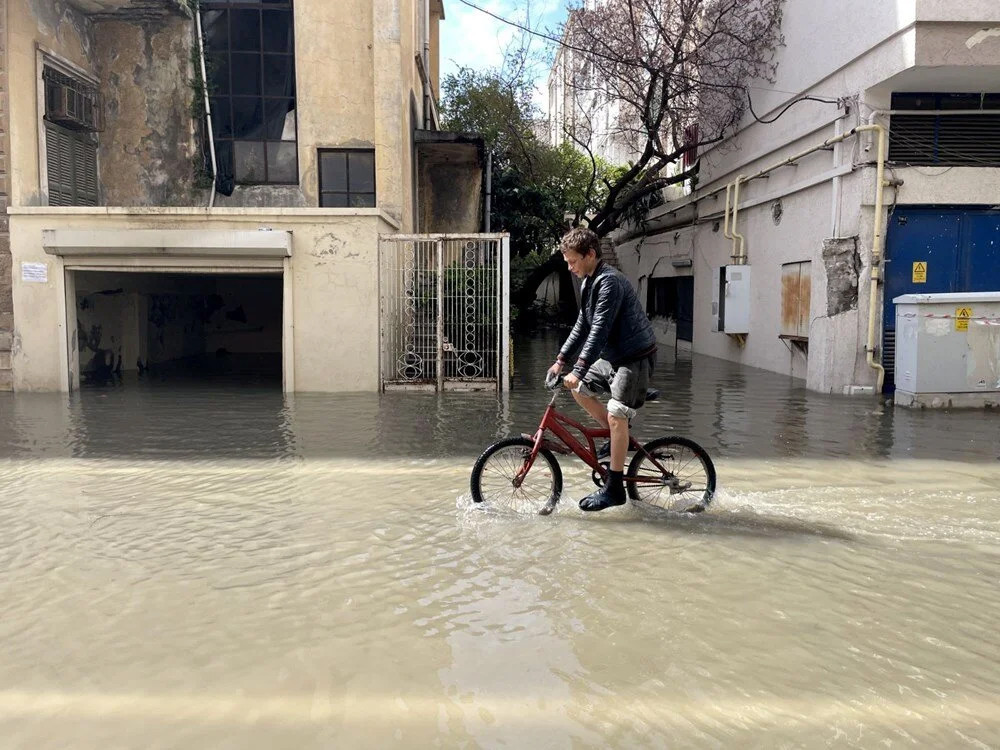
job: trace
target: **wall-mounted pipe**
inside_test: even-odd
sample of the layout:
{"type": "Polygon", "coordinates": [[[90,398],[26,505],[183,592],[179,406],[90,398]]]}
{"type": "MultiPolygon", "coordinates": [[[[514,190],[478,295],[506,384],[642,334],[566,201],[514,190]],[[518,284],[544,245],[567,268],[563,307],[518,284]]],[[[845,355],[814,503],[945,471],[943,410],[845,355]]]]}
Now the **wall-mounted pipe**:
{"type": "Polygon", "coordinates": [[[740,175],[731,183],[726,185],[727,197],[726,215],[728,220],[730,188],[733,193],[731,230],[727,219],[726,224],[734,242],[733,263],[746,263],[743,241],[744,237],[738,231],[737,223],[740,185],[762,177],[779,168],[793,163],[806,156],[834,145],[863,132],[874,132],[877,136],[876,184],[871,257],[869,319],[867,340],[865,348],[867,363],[876,373],[876,394],[880,393],[884,382],[884,367],[874,357],[876,350],[876,327],[878,308],[878,286],[881,279],[881,270],[883,255],[883,234],[882,213],[884,206],[884,188],[888,186],[884,176],[885,163],[887,156],[887,130],[881,125],[871,122],[866,125],[856,126],[846,133],[839,134],[797,154],[787,158],[750,176],[740,175]]]}
{"type": "Polygon", "coordinates": [[[731,232],[733,243],[733,248],[732,259],[734,264],[741,265],[746,264],[745,240],[744,236],[737,231],[737,227],[739,204],[740,187],[741,183],[745,181],[745,175],[740,175],[735,179],[732,212],[732,225],[731,232]]]}
{"type": "Polygon", "coordinates": [[[207,131],[212,169],[212,185],[208,207],[213,208],[215,199],[218,171],[214,138],[214,132],[206,69],[204,43],[200,10],[195,7],[194,12],[196,23],[196,31],[198,39],[200,68],[203,92],[207,131]]]}

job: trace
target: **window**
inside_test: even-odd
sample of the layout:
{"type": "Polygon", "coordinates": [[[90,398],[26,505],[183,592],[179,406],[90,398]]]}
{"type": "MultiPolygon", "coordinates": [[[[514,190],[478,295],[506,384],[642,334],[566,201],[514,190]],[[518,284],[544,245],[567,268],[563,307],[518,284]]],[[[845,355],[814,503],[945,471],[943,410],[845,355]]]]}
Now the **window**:
{"type": "Polygon", "coordinates": [[[294,54],[293,13],[291,0],[200,0],[206,48],[207,73],[219,174],[233,177],[237,184],[298,184],[298,171],[296,132],[296,92],[294,54]]]}
{"type": "Polygon", "coordinates": [[[320,207],[372,207],[376,206],[375,183],[375,150],[339,149],[319,150],[320,207]]]}
{"type": "Polygon", "coordinates": [[[677,277],[659,277],[649,279],[647,283],[647,300],[646,311],[649,318],[664,317],[674,320],[677,325],[677,338],[681,340],[693,341],[693,276],[679,276],[677,277]]]}
{"type": "Polygon", "coordinates": [[[916,165],[967,166],[1000,166],[1000,93],[893,93],[891,103],[892,109],[910,111],[928,110],[929,114],[892,114],[889,133],[889,159],[900,164],[916,165]],[[935,114],[934,111],[961,110],[984,114],[935,114]]]}
{"type": "Polygon", "coordinates": [[[96,206],[98,202],[97,155],[97,140],[95,132],[99,122],[99,108],[96,90],[92,85],[46,66],[42,69],[45,89],[45,113],[44,118],[46,162],[49,206],[96,206]]]}

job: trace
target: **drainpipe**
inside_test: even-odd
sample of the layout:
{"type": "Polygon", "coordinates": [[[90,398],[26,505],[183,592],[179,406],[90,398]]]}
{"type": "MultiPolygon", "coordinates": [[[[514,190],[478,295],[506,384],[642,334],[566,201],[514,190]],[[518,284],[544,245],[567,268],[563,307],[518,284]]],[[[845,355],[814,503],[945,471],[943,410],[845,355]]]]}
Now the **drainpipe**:
{"type": "Polygon", "coordinates": [[[430,0],[424,0],[424,25],[422,61],[424,72],[424,129],[429,131],[431,122],[431,100],[432,96],[429,65],[430,47],[429,41],[430,37],[430,0]]]}
{"type": "Polygon", "coordinates": [[[747,180],[745,175],[738,175],[735,181],[734,188],[732,212],[732,225],[731,234],[733,242],[733,250],[732,259],[734,264],[741,265],[746,264],[746,258],[744,242],[745,240],[744,236],[737,231],[737,225],[739,205],[740,185],[747,180]]]}
{"type": "Polygon", "coordinates": [[[488,151],[487,156],[485,185],[484,232],[488,234],[491,232],[491,208],[492,186],[492,151],[488,151]]]}
{"type": "Polygon", "coordinates": [[[881,125],[870,123],[869,125],[856,128],[856,130],[874,130],[877,134],[877,164],[873,235],[871,258],[869,321],[866,355],[869,367],[876,370],[876,380],[875,395],[880,396],[884,382],[885,372],[883,365],[874,359],[875,352],[878,293],[882,260],[883,240],[882,214],[884,202],[884,189],[886,185],[884,177],[884,168],[886,157],[887,130],[881,125]]]}
{"type": "Polygon", "coordinates": [[[196,31],[198,38],[200,68],[203,88],[204,103],[212,169],[212,185],[208,207],[213,208],[216,194],[217,174],[218,170],[214,140],[214,133],[210,101],[208,91],[208,85],[200,10],[195,8],[196,31]]]}
{"type": "MultiPolygon", "coordinates": [[[[882,214],[884,203],[884,189],[887,185],[884,176],[884,169],[887,156],[887,129],[881,125],[870,122],[865,125],[856,126],[846,133],[836,135],[811,148],[783,160],[750,176],[738,175],[734,182],[726,186],[727,198],[731,186],[733,190],[733,216],[731,233],[734,244],[733,262],[743,264],[747,260],[743,250],[743,237],[737,230],[739,191],[740,185],[761,177],[778,168],[794,163],[805,156],[841,142],[863,132],[874,132],[877,136],[877,163],[871,269],[868,337],[865,349],[868,366],[877,371],[876,394],[880,393],[884,382],[884,367],[874,359],[875,350],[878,292],[883,251],[883,237],[882,214]]],[[[868,119],[874,120],[874,115],[868,119]]]]}

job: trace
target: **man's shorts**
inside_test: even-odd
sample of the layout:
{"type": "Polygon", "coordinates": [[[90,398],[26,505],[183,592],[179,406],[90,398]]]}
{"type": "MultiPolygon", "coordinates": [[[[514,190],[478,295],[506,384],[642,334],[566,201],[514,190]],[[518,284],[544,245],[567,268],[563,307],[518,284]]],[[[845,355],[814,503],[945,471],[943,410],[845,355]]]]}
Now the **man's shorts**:
{"type": "Polygon", "coordinates": [[[634,418],[637,409],[644,404],[650,378],[655,368],[655,352],[640,359],[624,363],[616,368],[608,361],[603,359],[596,361],[582,380],[579,391],[582,395],[595,396],[601,393],[610,393],[610,400],[608,406],[609,413],[628,419],[634,418]]]}

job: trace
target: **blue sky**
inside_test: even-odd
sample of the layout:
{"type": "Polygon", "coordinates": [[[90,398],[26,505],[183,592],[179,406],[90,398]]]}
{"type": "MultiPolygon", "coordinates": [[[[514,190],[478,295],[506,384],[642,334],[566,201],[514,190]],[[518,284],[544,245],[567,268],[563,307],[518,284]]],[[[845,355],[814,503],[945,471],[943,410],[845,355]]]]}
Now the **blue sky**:
{"type": "MultiPolygon", "coordinates": [[[[501,62],[504,48],[521,33],[517,30],[456,0],[444,0],[446,18],[441,24],[441,78],[463,66],[477,68],[496,66],[501,62]]],[[[469,0],[476,5],[504,18],[523,23],[530,13],[530,26],[543,32],[554,30],[566,18],[566,0],[469,0]]],[[[545,89],[548,69],[538,68],[536,103],[543,111],[547,96],[545,89]]],[[[535,41],[539,52],[545,50],[545,41],[535,41]]]]}

